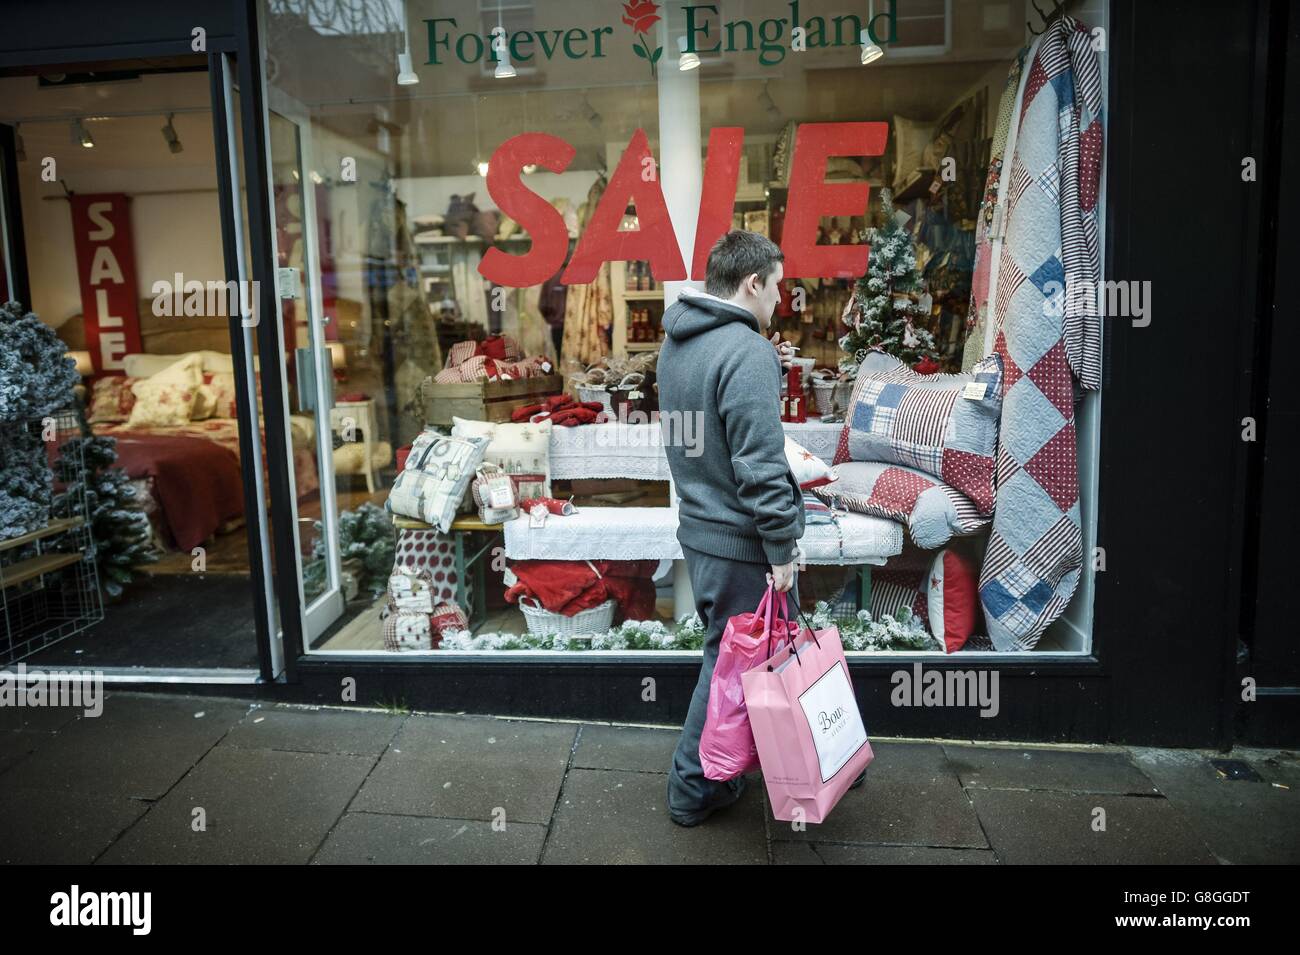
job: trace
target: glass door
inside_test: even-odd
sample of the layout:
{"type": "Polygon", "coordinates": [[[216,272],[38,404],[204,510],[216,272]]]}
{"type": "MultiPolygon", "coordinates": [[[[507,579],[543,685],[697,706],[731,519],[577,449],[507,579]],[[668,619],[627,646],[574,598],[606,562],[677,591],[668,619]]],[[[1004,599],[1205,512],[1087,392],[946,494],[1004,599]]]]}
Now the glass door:
{"type": "Polygon", "coordinates": [[[270,178],[279,309],[273,320],[280,321],[284,347],[289,418],[288,436],[296,530],[298,578],[303,609],[305,649],[341,616],[344,608],[338,540],[338,518],[332,444],[333,366],[326,328],[330,320],[323,307],[315,198],[318,178],[311,163],[310,126],[305,110],[273,93],[269,114],[270,178]]]}

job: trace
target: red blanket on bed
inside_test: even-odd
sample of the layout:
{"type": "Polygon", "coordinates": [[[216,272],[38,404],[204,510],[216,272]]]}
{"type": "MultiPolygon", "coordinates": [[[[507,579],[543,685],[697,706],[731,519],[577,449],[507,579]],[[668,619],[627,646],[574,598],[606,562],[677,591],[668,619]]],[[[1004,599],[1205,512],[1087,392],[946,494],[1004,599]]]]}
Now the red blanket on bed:
{"type": "Polygon", "coordinates": [[[229,450],[205,439],[144,433],[130,434],[116,433],[118,463],[132,479],[153,478],[155,494],[161,507],[164,522],[177,546],[186,552],[207,540],[225,521],[242,516],[244,512],[241,468],[237,456],[229,450]]]}

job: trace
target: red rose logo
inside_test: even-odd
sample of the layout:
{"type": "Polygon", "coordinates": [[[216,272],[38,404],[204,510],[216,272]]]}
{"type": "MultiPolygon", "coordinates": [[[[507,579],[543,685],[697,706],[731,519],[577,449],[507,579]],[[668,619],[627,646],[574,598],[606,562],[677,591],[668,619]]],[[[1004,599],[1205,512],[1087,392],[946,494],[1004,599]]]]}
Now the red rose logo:
{"type": "Polygon", "coordinates": [[[634,52],[640,57],[647,60],[651,69],[652,77],[656,76],[656,64],[662,53],[662,46],[651,50],[645,38],[652,26],[661,19],[657,14],[659,5],[649,0],[633,0],[621,3],[624,11],[622,22],[631,26],[639,42],[633,45],[634,52]]]}

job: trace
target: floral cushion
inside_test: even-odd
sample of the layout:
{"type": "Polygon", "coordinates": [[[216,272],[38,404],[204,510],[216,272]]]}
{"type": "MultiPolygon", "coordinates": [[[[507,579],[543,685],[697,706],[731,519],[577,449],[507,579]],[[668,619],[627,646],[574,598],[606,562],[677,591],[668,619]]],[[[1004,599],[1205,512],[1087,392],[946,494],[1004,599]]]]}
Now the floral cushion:
{"type": "Polygon", "coordinates": [[[128,428],[170,427],[187,424],[191,419],[197,395],[198,385],[149,379],[135,383],[133,387],[135,402],[127,423],[128,428]]]}
{"type": "Polygon", "coordinates": [[[120,423],[128,420],[136,399],[131,387],[141,379],[115,375],[100,377],[92,385],[88,423],[120,423]]]}
{"type": "Polygon", "coordinates": [[[921,374],[882,354],[858,375],[833,464],[850,461],[895,464],[931,475],[960,492],[974,504],[980,515],[991,515],[994,508],[994,472],[1003,387],[1001,358],[992,354],[976,365],[969,375],[921,374]]]}

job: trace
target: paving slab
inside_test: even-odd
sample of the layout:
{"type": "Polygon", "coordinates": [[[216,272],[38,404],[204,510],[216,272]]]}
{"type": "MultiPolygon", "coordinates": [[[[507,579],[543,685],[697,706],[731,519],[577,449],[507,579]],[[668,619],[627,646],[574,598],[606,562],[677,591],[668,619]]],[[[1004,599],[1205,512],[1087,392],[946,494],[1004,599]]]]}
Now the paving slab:
{"type": "Polygon", "coordinates": [[[220,745],[289,751],[380,756],[385,750],[406,717],[376,712],[292,708],[284,707],[255,708],[234,726],[220,745]]]}
{"type": "Polygon", "coordinates": [[[492,822],[348,812],[329,835],[313,862],[317,864],[535,864],[539,859],[546,834],[544,825],[507,821],[503,829],[494,829],[492,822]]]}
{"type": "Polygon", "coordinates": [[[763,800],[752,783],[737,802],[715,813],[699,826],[683,828],[669,820],[666,804],[667,774],[575,769],[569,771],[541,861],[546,864],[759,864],[767,863],[763,800]]]}
{"type": "Polygon", "coordinates": [[[374,757],[331,754],[314,754],[217,747],[98,860],[104,863],[305,864],[310,860],[347,807],[375,762],[374,757]],[[204,810],[206,831],[194,831],[195,808],[204,810]]]}
{"type": "Polygon", "coordinates": [[[803,831],[795,830],[791,822],[770,821],[772,839],[799,841],[988,848],[976,815],[940,745],[925,743],[879,743],[872,743],[875,756],[862,787],[846,793],[824,824],[808,824],[803,831]]]}
{"type": "Polygon", "coordinates": [[[0,731],[21,730],[43,732],[54,732],[65,725],[83,717],[86,711],[84,707],[22,706],[7,706],[0,706],[0,731]]]}
{"type": "Polygon", "coordinates": [[[246,703],[204,698],[113,694],[106,699],[101,717],[81,718],[64,725],[50,741],[5,773],[5,784],[38,789],[63,789],[158,800],[202,758],[250,708],[246,703]]]}
{"type": "Polygon", "coordinates": [[[968,791],[992,847],[1002,864],[1049,864],[1058,865],[1101,864],[1116,865],[1215,864],[1217,860],[1187,820],[1167,799],[1118,795],[975,789],[968,791]],[[1092,829],[1096,808],[1105,809],[1105,832],[1092,829]]]}
{"type": "Polygon", "coordinates": [[[666,773],[671,769],[673,755],[681,734],[680,730],[676,730],[584,724],[580,728],[579,738],[572,764],[575,768],[639,771],[666,773]]]}
{"type": "Polygon", "coordinates": [[[354,811],[464,819],[491,820],[498,809],[504,809],[506,821],[548,823],[572,750],[577,727],[573,725],[470,717],[415,715],[407,719],[351,807],[354,811]]]}
{"type": "Polygon", "coordinates": [[[1143,774],[1126,751],[1088,751],[1028,748],[1000,748],[981,746],[944,744],[944,750],[963,787],[988,789],[1041,790],[1132,795],[1155,795],[1158,791],[1150,779],[1143,774]]]}
{"type": "Polygon", "coordinates": [[[1275,786],[1266,778],[1261,782],[1222,779],[1208,761],[1217,757],[1221,754],[1189,750],[1133,748],[1135,761],[1156,784],[1169,802],[1179,811],[1221,861],[1236,864],[1300,864],[1300,788],[1283,789],[1275,786]]]}
{"type": "Polygon", "coordinates": [[[63,790],[32,790],[0,785],[0,864],[90,864],[125,830],[149,809],[148,802],[119,795],[106,795],[63,790]]]}
{"type": "Polygon", "coordinates": [[[914,846],[847,845],[777,840],[772,843],[773,864],[801,865],[996,865],[997,861],[993,851],[985,849],[960,849],[914,846]]]}
{"type": "Polygon", "coordinates": [[[53,738],[52,733],[21,730],[0,730],[0,773],[21,761],[31,754],[43,743],[47,742],[53,738]]]}

